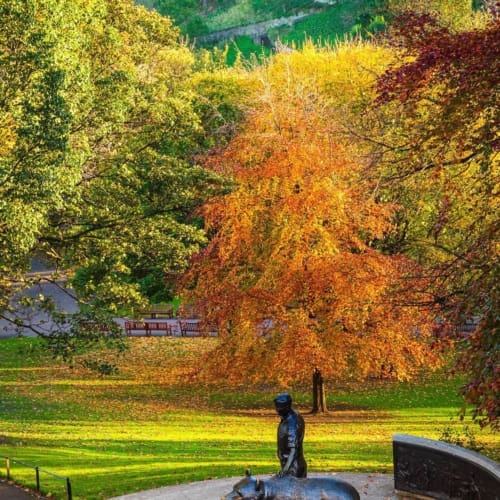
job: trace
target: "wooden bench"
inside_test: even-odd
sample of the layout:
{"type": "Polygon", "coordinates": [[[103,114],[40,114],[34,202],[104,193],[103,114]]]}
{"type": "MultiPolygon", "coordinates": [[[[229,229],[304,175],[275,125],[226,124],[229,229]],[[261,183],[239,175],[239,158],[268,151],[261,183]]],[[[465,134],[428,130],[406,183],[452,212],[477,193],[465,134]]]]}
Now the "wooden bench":
{"type": "Polygon", "coordinates": [[[80,323],[79,324],[79,328],[83,330],[90,331],[109,332],[110,329],[109,329],[108,325],[103,324],[96,321],[85,321],[80,323]]]}
{"type": "Polygon", "coordinates": [[[147,322],[146,324],[148,329],[147,331],[147,335],[154,331],[164,332],[166,336],[172,336],[172,325],[166,322],[147,322]]]}
{"type": "Polygon", "coordinates": [[[144,312],[144,313],[154,319],[161,317],[174,318],[174,307],[170,304],[151,304],[144,312]]]}
{"type": "Polygon", "coordinates": [[[126,320],[125,323],[125,331],[127,336],[131,335],[133,332],[144,331],[146,336],[150,336],[152,332],[156,331],[161,332],[165,332],[165,334],[171,336],[172,334],[172,327],[169,323],[165,322],[156,322],[134,321],[130,321],[126,320]]]}
{"type": "Polygon", "coordinates": [[[215,327],[207,326],[197,320],[180,320],[179,324],[181,336],[188,336],[192,337],[203,336],[211,336],[215,334],[215,327]]]}
{"type": "Polygon", "coordinates": [[[194,321],[182,320],[178,322],[180,327],[181,336],[201,336],[203,333],[199,321],[194,321]]]}

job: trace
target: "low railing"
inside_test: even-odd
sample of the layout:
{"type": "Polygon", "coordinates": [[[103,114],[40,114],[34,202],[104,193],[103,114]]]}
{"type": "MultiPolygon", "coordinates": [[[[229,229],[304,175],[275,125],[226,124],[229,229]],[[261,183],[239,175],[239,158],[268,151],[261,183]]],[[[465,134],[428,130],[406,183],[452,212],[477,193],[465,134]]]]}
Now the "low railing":
{"type": "Polygon", "coordinates": [[[53,477],[64,480],[66,484],[67,499],[72,500],[72,489],[71,482],[70,478],[57,474],[53,473],[34,465],[28,464],[19,460],[8,457],[4,457],[6,466],[6,476],[7,480],[11,480],[11,463],[16,463],[35,470],[36,487],[36,491],[40,493],[40,472],[42,472],[53,477]]]}

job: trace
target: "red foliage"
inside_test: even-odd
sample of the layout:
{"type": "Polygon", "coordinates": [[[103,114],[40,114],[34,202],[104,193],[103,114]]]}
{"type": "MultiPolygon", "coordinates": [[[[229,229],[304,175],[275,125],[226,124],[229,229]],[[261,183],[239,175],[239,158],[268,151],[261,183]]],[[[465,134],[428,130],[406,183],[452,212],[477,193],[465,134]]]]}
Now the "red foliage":
{"type": "Polygon", "coordinates": [[[440,133],[443,138],[458,135],[465,130],[470,131],[469,126],[482,116],[484,123],[472,135],[467,142],[473,144],[481,149],[498,150],[500,143],[497,133],[498,90],[500,83],[500,19],[493,19],[487,29],[455,33],[437,23],[430,15],[408,13],[395,21],[394,41],[407,55],[415,59],[387,71],[378,80],[378,96],[377,100],[379,104],[393,100],[398,100],[404,103],[418,102],[421,98],[432,98],[438,110],[430,119],[434,127],[434,134],[440,133]]]}
{"type": "MultiPolygon", "coordinates": [[[[500,423],[499,372],[499,350],[498,313],[499,307],[498,284],[498,220],[488,212],[498,206],[494,199],[498,196],[498,169],[497,156],[500,145],[498,134],[498,89],[500,85],[500,21],[494,17],[486,29],[457,33],[441,26],[430,16],[409,13],[397,20],[393,41],[409,58],[402,64],[389,70],[379,78],[377,103],[400,102],[407,117],[417,125],[413,131],[415,150],[410,153],[415,160],[413,172],[428,170],[430,175],[441,168],[462,165],[461,176],[466,172],[469,189],[470,206],[466,216],[470,221],[468,238],[458,246],[449,250],[450,259],[433,269],[438,282],[448,287],[447,300],[445,311],[452,322],[457,325],[472,317],[480,317],[476,332],[462,343],[458,367],[469,375],[469,381],[463,389],[466,401],[474,405],[480,421],[497,428],[500,423]],[[418,157],[430,152],[434,162],[424,167],[418,165],[418,157]]],[[[443,198],[432,236],[436,239],[445,228],[453,230],[448,215],[448,200],[443,198]]]]}

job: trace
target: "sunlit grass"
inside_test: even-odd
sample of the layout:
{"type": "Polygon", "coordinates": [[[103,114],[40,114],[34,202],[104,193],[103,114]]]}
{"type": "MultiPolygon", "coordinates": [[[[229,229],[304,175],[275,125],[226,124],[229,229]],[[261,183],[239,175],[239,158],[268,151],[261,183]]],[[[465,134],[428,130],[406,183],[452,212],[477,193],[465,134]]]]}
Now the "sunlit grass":
{"type": "MultiPolygon", "coordinates": [[[[0,341],[0,453],[72,479],[74,499],[98,499],[182,482],[241,475],[247,467],[256,473],[270,473],[277,470],[275,435],[277,421],[271,402],[277,388],[207,388],[187,383],[190,366],[213,341],[206,339],[133,339],[130,350],[121,361],[123,368],[119,375],[105,378],[84,370],[77,364],[71,369],[54,361],[37,347],[38,342],[24,338],[0,341]]],[[[456,417],[462,402],[456,393],[461,381],[440,376],[427,377],[414,384],[387,384],[375,382],[361,386],[328,387],[329,415],[317,416],[308,414],[311,403],[308,389],[295,388],[293,392],[297,408],[304,414],[306,421],[305,453],[311,471],[359,471],[390,472],[392,468],[392,435],[402,433],[437,439],[447,425],[459,430],[463,427],[456,417]]],[[[477,438],[490,454],[499,453],[500,436],[477,430],[477,438]]],[[[42,490],[64,497],[64,481],[41,474],[42,490]]],[[[34,471],[13,463],[12,474],[19,482],[34,486],[34,471]]],[[[5,473],[0,461],[0,474],[5,473]]]]}

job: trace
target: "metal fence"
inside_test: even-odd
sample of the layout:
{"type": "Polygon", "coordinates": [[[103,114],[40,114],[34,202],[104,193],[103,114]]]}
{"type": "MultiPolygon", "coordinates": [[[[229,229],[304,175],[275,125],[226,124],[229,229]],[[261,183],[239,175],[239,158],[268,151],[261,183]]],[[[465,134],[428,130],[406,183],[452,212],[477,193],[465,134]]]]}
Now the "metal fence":
{"type": "Polygon", "coordinates": [[[36,487],[36,491],[40,493],[40,473],[44,473],[51,476],[65,481],[66,485],[67,499],[72,500],[72,492],[71,481],[69,477],[62,476],[58,474],[53,473],[41,468],[38,466],[26,463],[19,460],[9,457],[5,457],[6,476],[9,481],[11,478],[11,463],[16,463],[24,466],[30,468],[34,469],[35,473],[36,487]]]}

